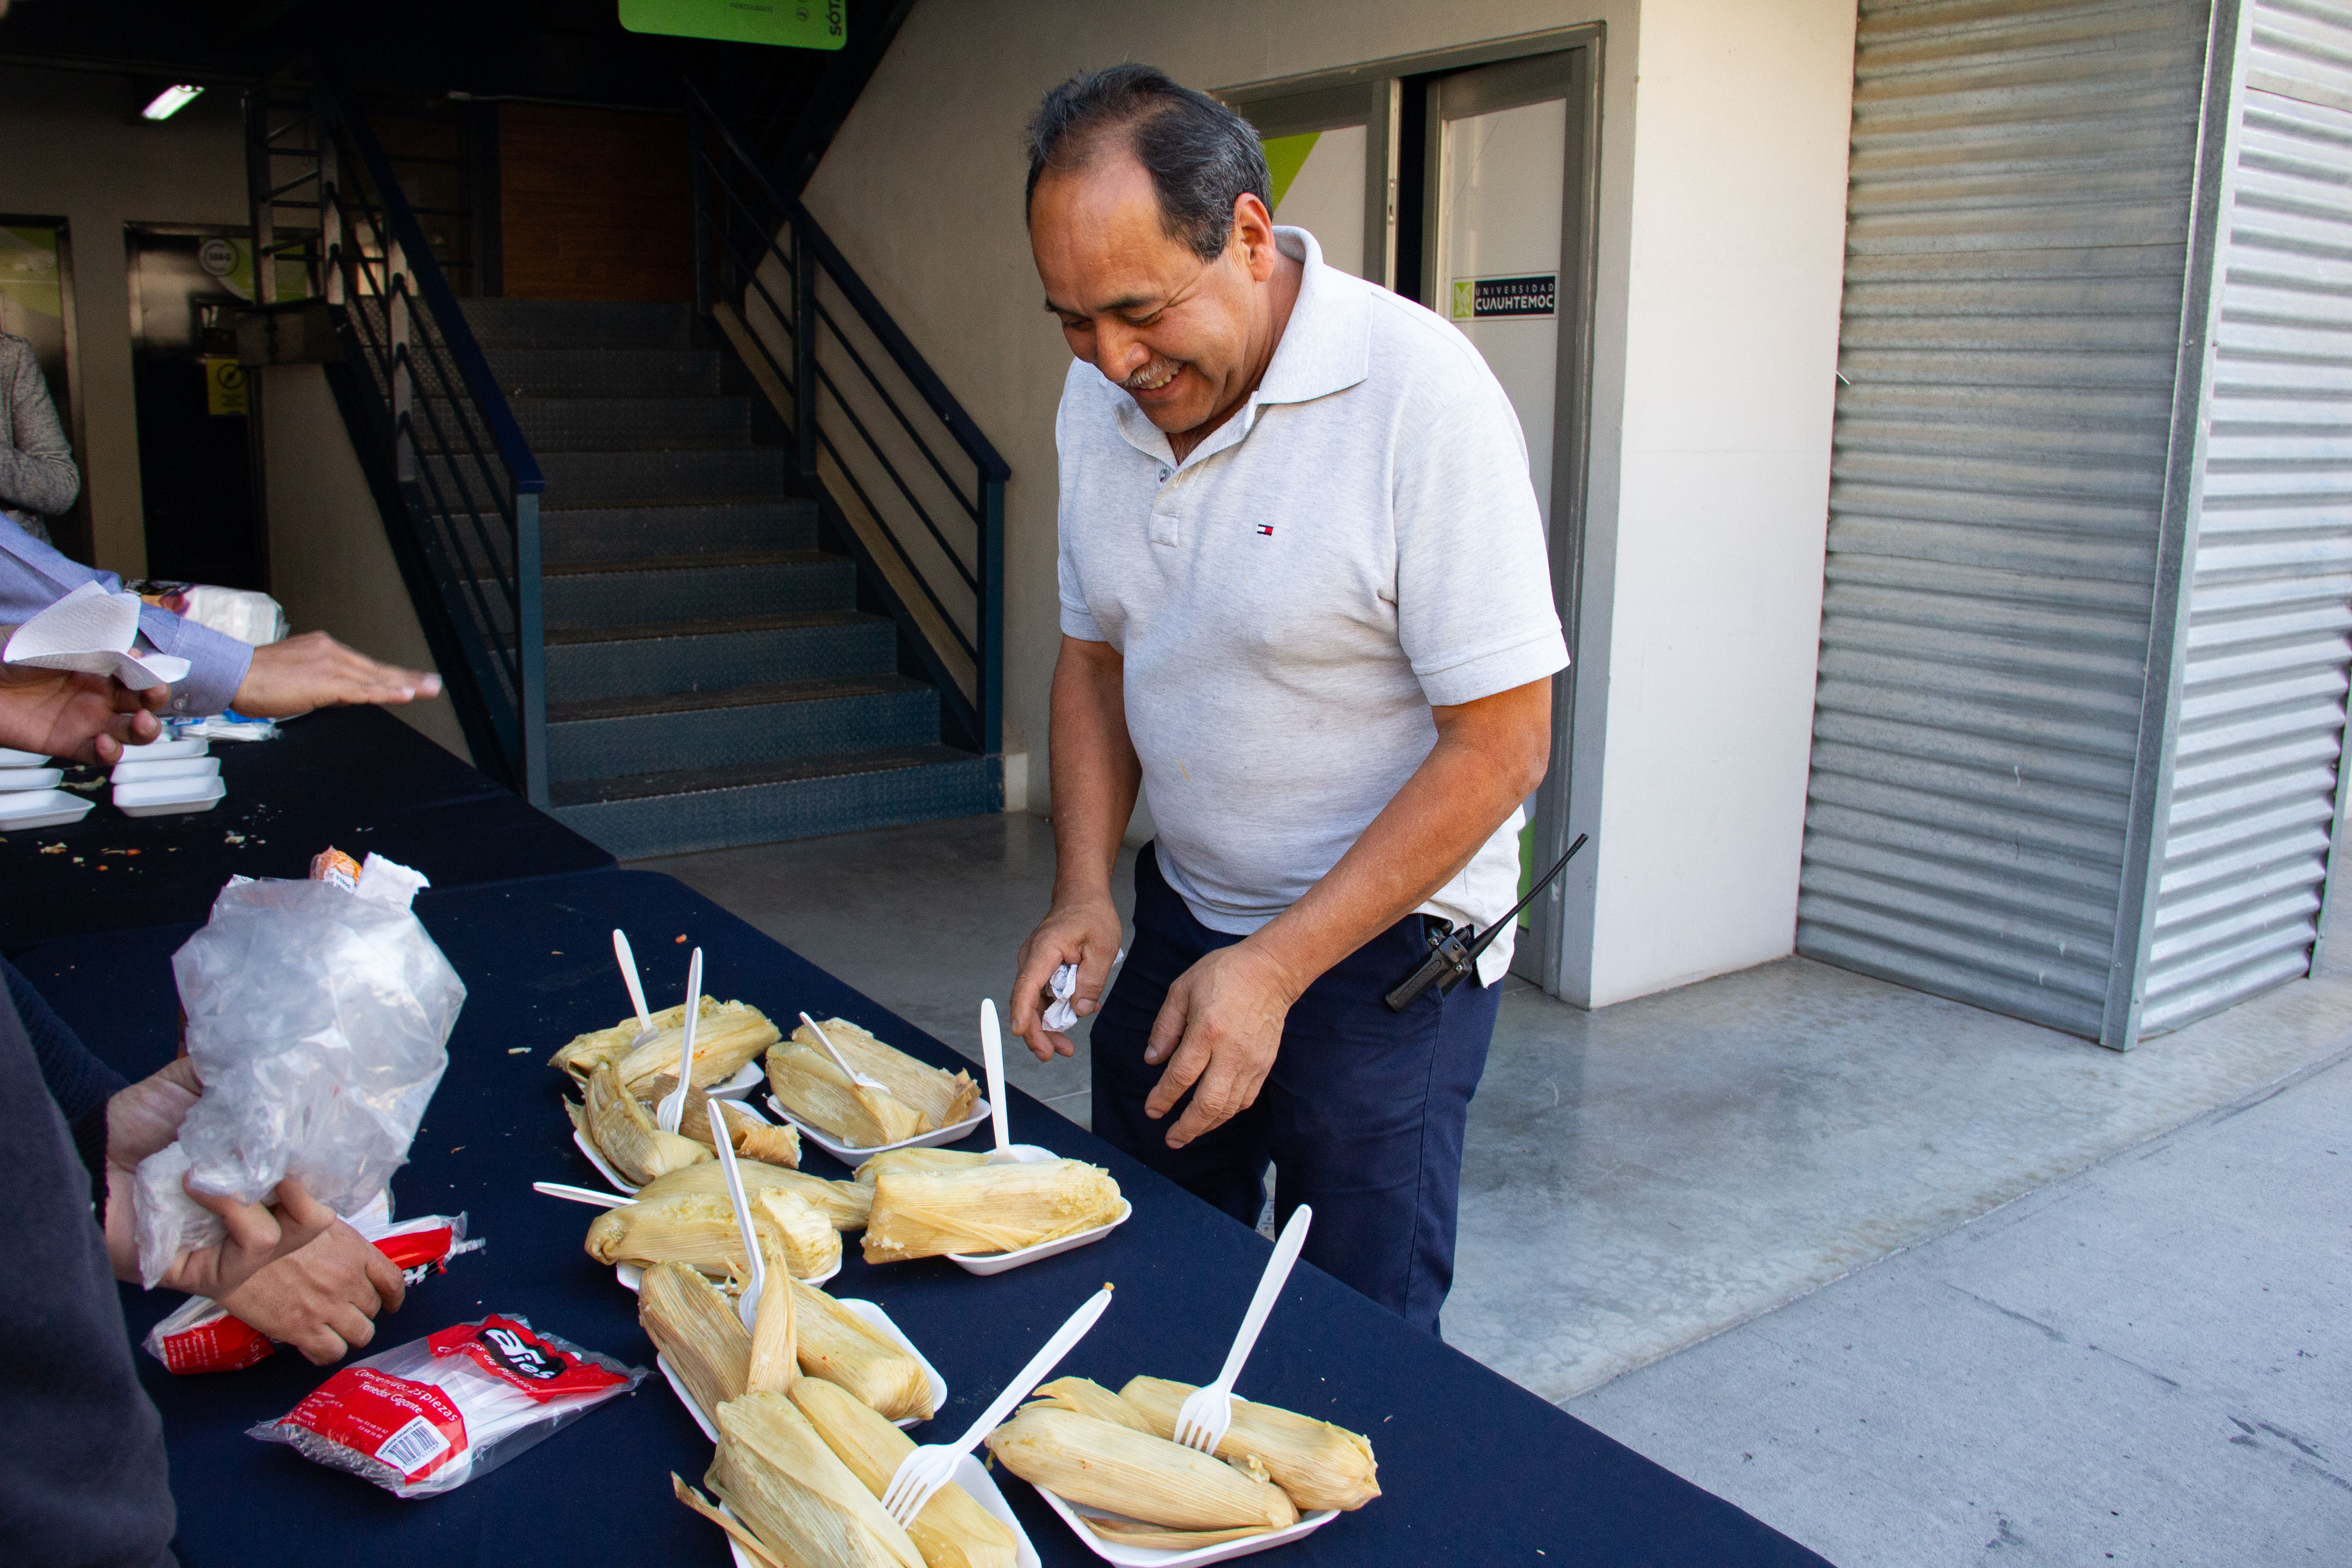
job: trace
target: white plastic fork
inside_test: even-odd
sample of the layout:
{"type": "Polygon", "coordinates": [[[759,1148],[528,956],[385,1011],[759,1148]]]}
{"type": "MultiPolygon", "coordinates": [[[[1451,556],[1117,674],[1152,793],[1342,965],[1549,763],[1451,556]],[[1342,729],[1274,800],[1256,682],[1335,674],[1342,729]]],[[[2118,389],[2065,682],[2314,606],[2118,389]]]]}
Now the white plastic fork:
{"type": "Polygon", "coordinates": [[[713,1140],[748,1260],[746,1282],[737,1303],[738,1315],[747,1330],[756,1329],[758,1303],[764,1289],[764,1267],[730,1133],[725,1125],[723,1109],[729,1102],[715,1098],[707,1103],[713,1140]]]}
{"type": "Polygon", "coordinates": [[[631,1047],[642,1043],[654,1030],[632,947],[623,930],[615,928],[613,932],[614,951],[638,1022],[638,1031],[631,1047]]]}
{"type": "Polygon", "coordinates": [[[1010,1146],[1003,1076],[1003,1044],[999,1018],[992,998],[984,998],[982,1004],[981,1025],[984,1073],[995,1146],[987,1162],[992,1164],[1022,1163],[1022,1156],[1010,1146]]]}
{"type": "Polygon", "coordinates": [[[1213,1383],[1187,1395],[1179,1410],[1172,1440],[1213,1456],[1231,1426],[1233,1388],[1301,1251],[1312,1217],[1311,1206],[1300,1205],[1283,1229],[1221,1373],[1213,1383]]]}
{"type": "Polygon", "coordinates": [[[837,1068],[857,1087],[888,1092],[887,1086],[879,1080],[853,1069],[810,1015],[803,1010],[798,1016],[809,1027],[837,1068]]]}
{"type": "Polygon", "coordinates": [[[677,1086],[658,1105],[657,1124],[663,1131],[677,1133],[681,1124],[690,1083],[701,990],[703,964],[702,951],[697,946],[690,957],[687,1003],[685,1007],[677,1086]]]}
{"type": "Polygon", "coordinates": [[[553,1197],[607,1209],[630,1205],[637,1200],[627,1195],[556,1183],[534,1182],[532,1185],[535,1192],[553,1197]]]}
{"type": "Polygon", "coordinates": [[[1108,1283],[1074,1313],[954,1445],[921,1445],[904,1457],[881,1497],[883,1506],[902,1527],[910,1527],[930,1500],[950,1480],[961,1458],[997,1427],[1087,1332],[1109,1305],[1114,1289],[1108,1283]]]}

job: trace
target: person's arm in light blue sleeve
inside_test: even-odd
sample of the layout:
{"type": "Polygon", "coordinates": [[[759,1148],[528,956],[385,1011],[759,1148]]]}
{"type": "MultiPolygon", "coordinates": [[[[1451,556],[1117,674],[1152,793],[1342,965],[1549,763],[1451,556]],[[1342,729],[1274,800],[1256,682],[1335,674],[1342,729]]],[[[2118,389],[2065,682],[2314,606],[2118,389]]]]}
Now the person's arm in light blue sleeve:
{"type": "Polygon", "coordinates": [[[146,605],[141,613],[141,631],[157,651],[188,659],[191,672],[173,688],[167,712],[175,717],[205,717],[230,708],[249,670],[255,651],[251,646],[153,605],[146,605]]]}

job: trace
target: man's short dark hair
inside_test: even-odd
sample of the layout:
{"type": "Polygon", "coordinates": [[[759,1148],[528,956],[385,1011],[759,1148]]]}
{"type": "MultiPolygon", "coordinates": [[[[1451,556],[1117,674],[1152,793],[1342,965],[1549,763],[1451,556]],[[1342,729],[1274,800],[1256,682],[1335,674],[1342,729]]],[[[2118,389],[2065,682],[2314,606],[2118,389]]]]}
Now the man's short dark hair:
{"type": "Polygon", "coordinates": [[[1070,173],[1082,168],[1118,133],[1152,179],[1166,232],[1206,261],[1219,255],[1229,241],[1235,202],[1244,192],[1253,192],[1272,211],[1271,183],[1259,137],[1249,122],[1213,98],[1179,84],[1154,67],[1125,64],[1076,75],[1047,92],[1028,125],[1029,170],[1024,202],[1031,201],[1045,172],[1070,173]]]}

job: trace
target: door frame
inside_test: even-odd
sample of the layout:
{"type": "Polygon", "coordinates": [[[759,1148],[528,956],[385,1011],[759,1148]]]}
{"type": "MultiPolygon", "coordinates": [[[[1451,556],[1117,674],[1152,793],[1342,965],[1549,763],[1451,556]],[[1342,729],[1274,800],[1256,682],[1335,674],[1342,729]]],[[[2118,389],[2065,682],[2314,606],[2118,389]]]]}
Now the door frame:
{"type": "MultiPolygon", "coordinates": [[[[1570,652],[1581,647],[1589,509],[1605,25],[1594,22],[1213,90],[1268,135],[1354,124],[1367,124],[1367,257],[1385,256],[1381,283],[1395,288],[1401,247],[1411,247],[1419,297],[1434,293],[1437,164],[1443,120],[1436,110],[1441,79],[1486,66],[1564,54],[1570,78],[1559,303],[1563,310],[1555,397],[1549,553],[1555,600],[1570,652]],[[1384,145],[1387,167],[1374,172],[1384,145]]],[[[1553,681],[1551,758],[1530,814],[1534,868],[1548,868],[1567,849],[1577,819],[1597,826],[1599,801],[1579,805],[1570,797],[1579,699],[1594,710],[1606,701],[1605,682],[1581,693],[1584,666],[1580,659],[1553,681]]],[[[1531,906],[1526,939],[1517,942],[1511,970],[1559,996],[1567,970],[1568,907],[1563,877],[1531,906]]]]}

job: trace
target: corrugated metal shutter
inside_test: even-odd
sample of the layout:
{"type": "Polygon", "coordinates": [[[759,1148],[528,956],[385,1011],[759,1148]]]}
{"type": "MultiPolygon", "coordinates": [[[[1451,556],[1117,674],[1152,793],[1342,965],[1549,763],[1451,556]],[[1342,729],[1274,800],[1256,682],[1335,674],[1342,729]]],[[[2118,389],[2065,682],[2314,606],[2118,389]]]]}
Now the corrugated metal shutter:
{"type": "Polygon", "coordinates": [[[2196,537],[2173,785],[2140,1029],[2168,1030],[2306,972],[2315,942],[2339,791],[2347,670],[2352,664],[2352,5],[2335,0],[2295,0],[2253,7],[2221,282],[2202,502],[2196,537]]]}
{"type": "Polygon", "coordinates": [[[1797,947],[1811,956],[2095,1037],[2116,955],[2118,896],[2149,645],[2149,618],[2182,302],[2208,6],[2198,0],[1912,1],[1863,5],[1858,41],[1848,257],[1821,666],[1797,947]]]}

